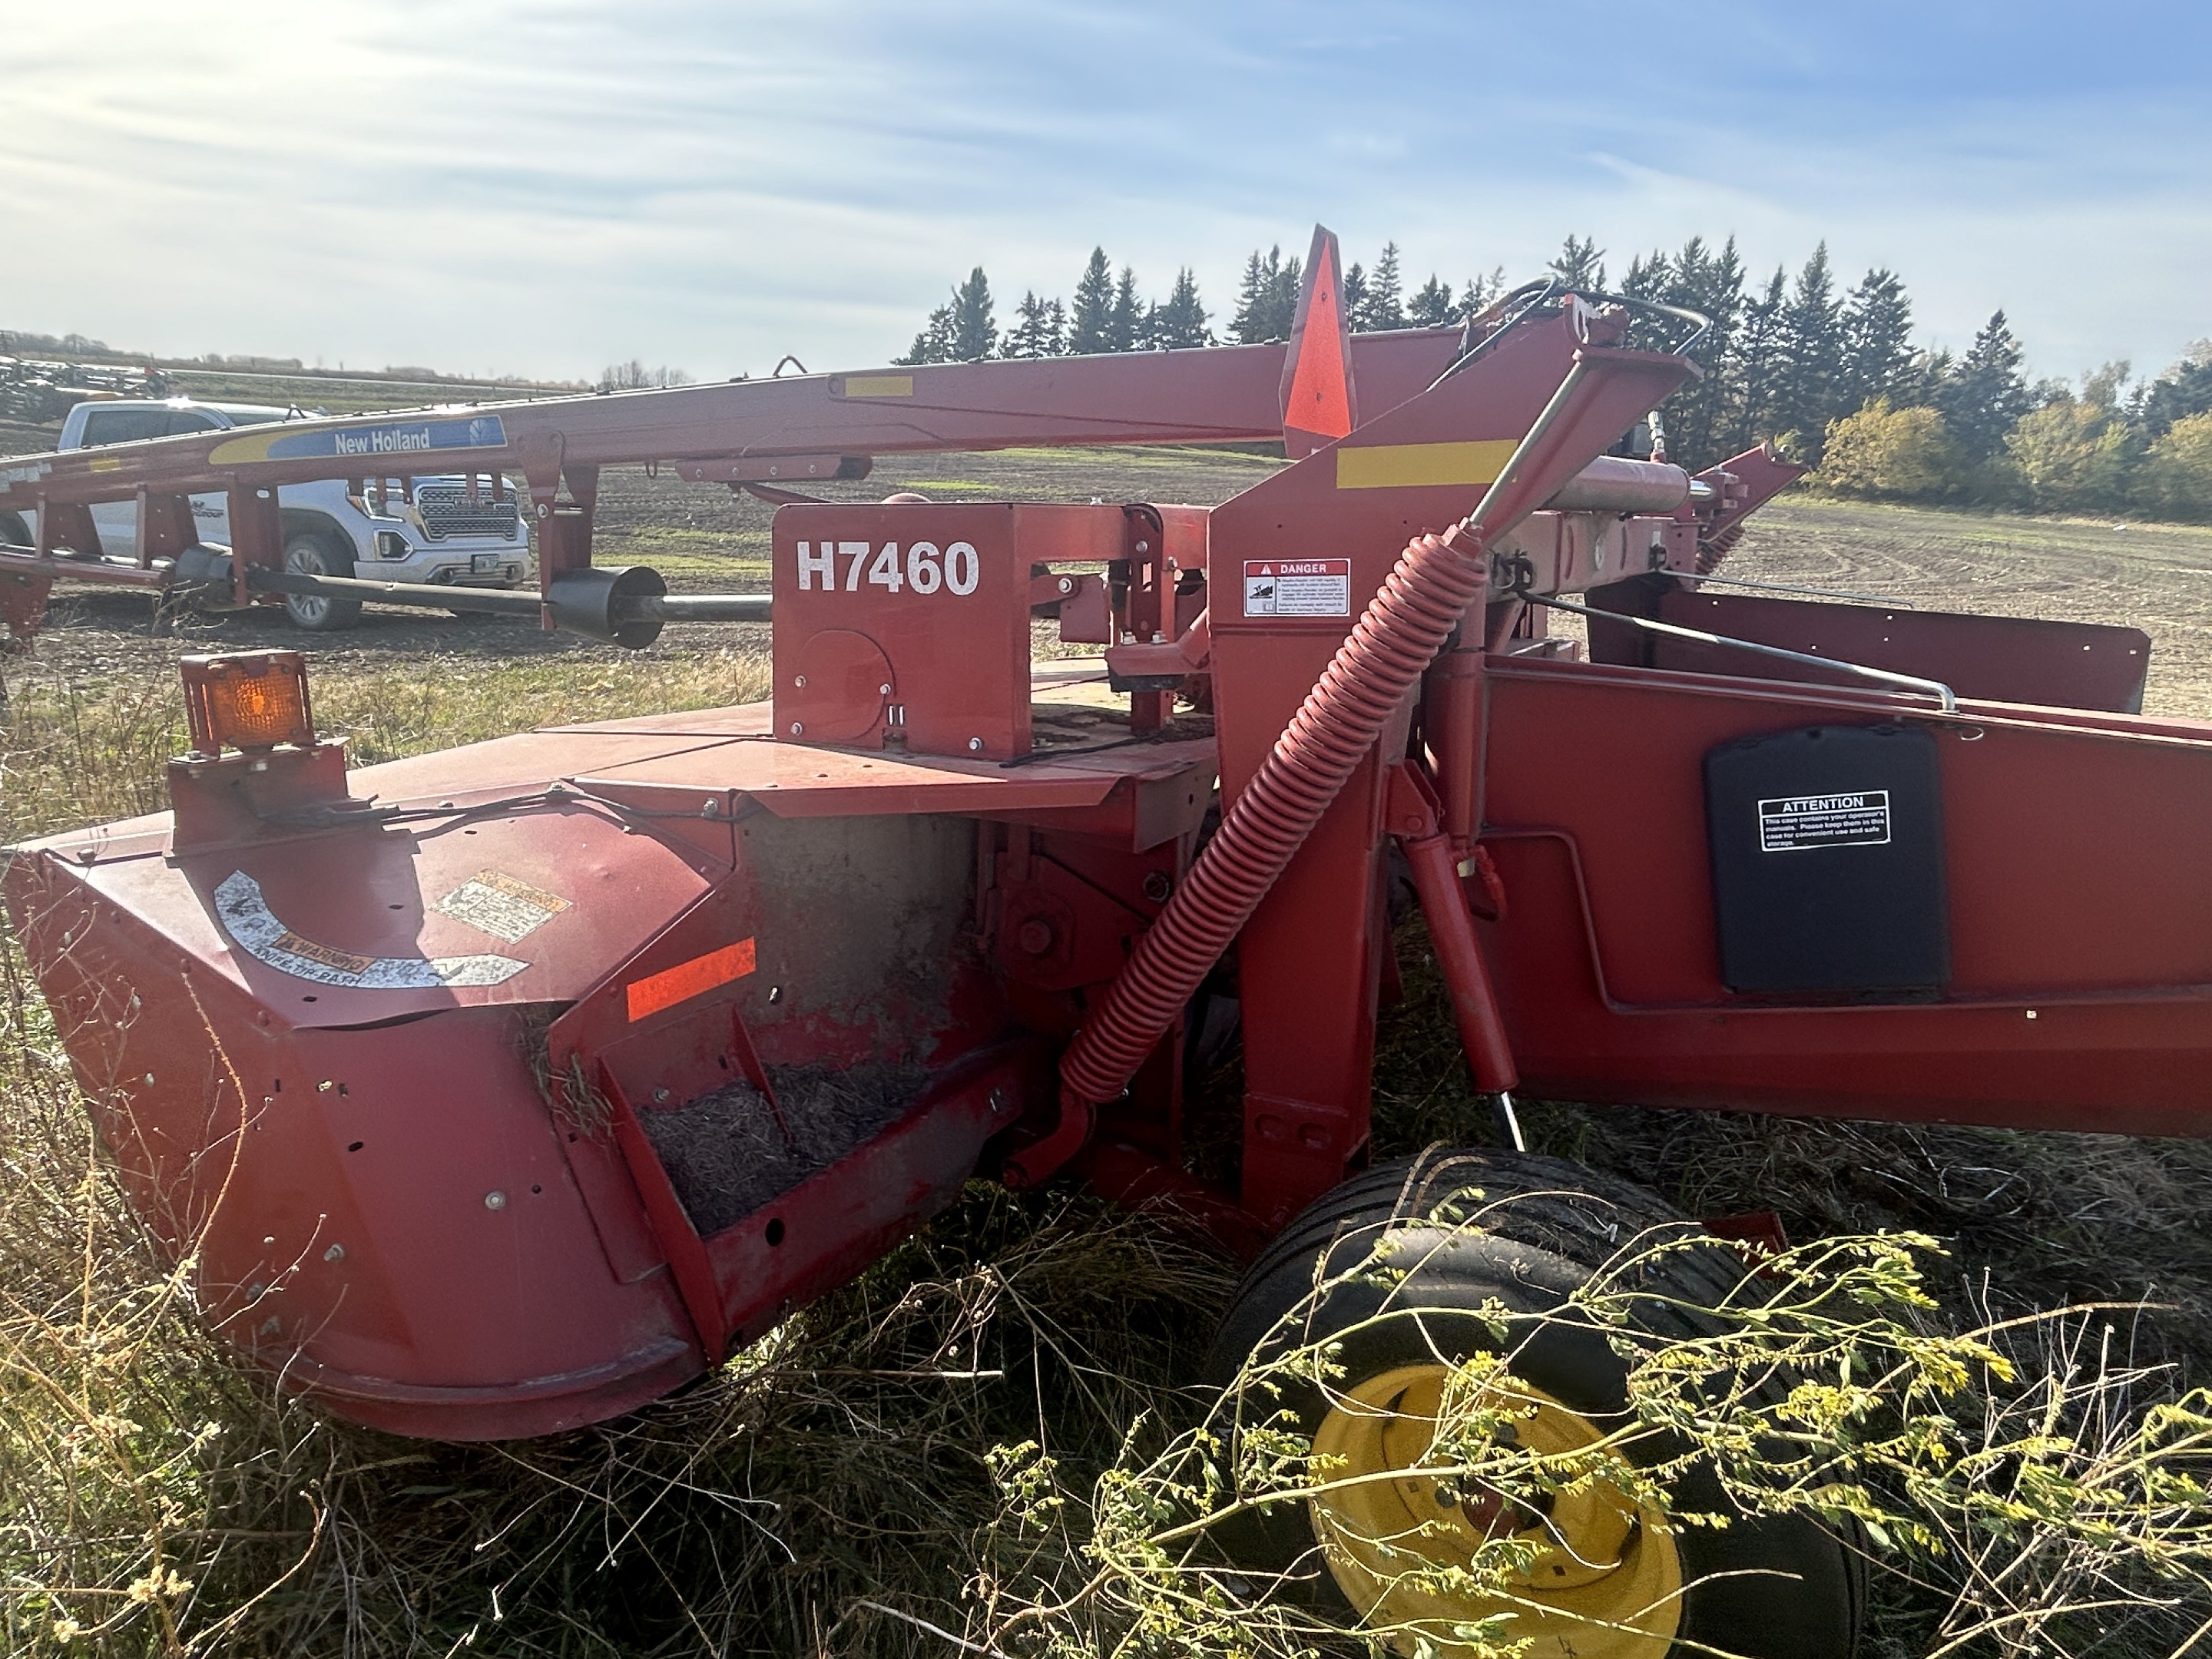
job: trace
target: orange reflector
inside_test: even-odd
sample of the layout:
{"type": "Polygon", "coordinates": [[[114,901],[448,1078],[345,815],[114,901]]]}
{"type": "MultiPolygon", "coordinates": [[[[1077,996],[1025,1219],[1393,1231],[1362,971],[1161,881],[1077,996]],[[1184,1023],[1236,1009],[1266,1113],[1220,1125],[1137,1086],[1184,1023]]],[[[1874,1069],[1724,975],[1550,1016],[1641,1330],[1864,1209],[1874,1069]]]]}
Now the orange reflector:
{"type": "Polygon", "coordinates": [[[1291,384],[1283,398],[1285,427],[1328,441],[1346,436],[1353,427],[1348,363],[1345,356],[1347,335],[1334,259],[1334,243],[1317,238],[1313,257],[1316,265],[1305,313],[1293,332],[1291,384]]]}
{"type": "Polygon", "coordinates": [[[633,1023],[755,971],[755,940],[750,938],[634,981],[627,985],[628,1018],[633,1023]]]}
{"type": "Polygon", "coordinates": [[[309,747],[316,742],[307,690],[304,657],[297,651],[273,650],[221,656],[185,656],[179,663],[193,750],[212,757],[227,746],[246,750],[265,750],[282,744],[309,747]]]}

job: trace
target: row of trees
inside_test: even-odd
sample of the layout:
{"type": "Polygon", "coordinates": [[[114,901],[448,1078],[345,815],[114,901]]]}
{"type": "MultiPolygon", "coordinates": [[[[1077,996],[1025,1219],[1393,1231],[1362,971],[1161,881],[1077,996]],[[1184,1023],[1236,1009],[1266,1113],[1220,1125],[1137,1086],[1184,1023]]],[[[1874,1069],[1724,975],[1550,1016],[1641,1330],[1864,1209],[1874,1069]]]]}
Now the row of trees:
{"type": "MultiPolygon", "coordinates": [[[[2096,514],[2134,508],[2177,516],[2212,516],[2212,434],[2187,423],[2212,412],[2212,344],[2203,344],[2155,380],[2132,384],[2128,363],[2106,364],[2080,386],[2027,379],[2022,346],[2000,309],[1960,355],[1913,345],[1911,301],[1899,275],[1878,267],[1844,287],[1822,244],[1794,274],[1780,265],[1761,281],[1747,270],[1733,238],[1717,246],[1693,236],[1677,251],[1635,255],[1617,283],[1622,294],[1700,312],[1712,325],[1692,350],[1707,373],[1671,400],[1664,413],[1669,456],[1696,469],[1769,440],[1820,465],[1820,479],[1843,494],[2096,514]]],[[[1068,302],[1025,291],[1010,326],[1000,330],[987,274],[979,265],[930,316],[902,362],[919,363],[1141,350],[1286,339],[1294,319],[1303,262],[1275,247],[1249,256],[1234,307],[1218,336],[1189,268],[1180,269],[1164,300],[1146,300],[1134,271],[1095,247],[1068,302]]],[[[1369,265],[1353,264],[1342,287],[1352,326],[1364,332],[1454,324],[1489,305],[1504,290],[1503,269],[1454,287],[1433,273],[1409,295],[1395,241],[1369,265]]],[[[1569,237],[1548,269],[1570,289],[1608,291],[1606,253],[1592,239],[1569,237]]]]}
{"type": "MultiPolygon", "coordinates": [[[[1124,264],[1117,274],[1103,246],[1094,249],[1068,302],[1025,291],[1010,325],[1000,328],[987,274],[979,265],[929,317],[901,363],[976,361],[991,357],[1030,358],[1258,343],[1289,337],[1303,276],[1303,261],[1276,246],[1249,258],[1236,307],[1222,336],[1216,335],[1190,269],[1179,269],[1165,300],[1147,301],[1139,293],[1134,269],[1124,264]]],[[[1452,323],[1487,304],[1503,288],[1503,270],[1470,280],[1457,294],[1434,275],[1410,297],[1403,293],[1398,246],[1386,244],[1372,271],[1356,263],[1344,274],[1343,294],[1355,330],[1376,331],[1452,323]]]]}
{"type": "Polygon", "coordinates": [[[1836,493],[1870,499],[2014,507],[2044,512],[2104,515],[2132,512],[2162,519],[2212,520],[2212,340],[2203,340],[2166,375],[2124,392],[2128,365],[2112,363],[2085,378],[2081,390],[2048,385],[2006,433],[1997,451],[1976,459],[1938,406],[1878,398],[1830,426],[1816,481],[1836,493]]]}

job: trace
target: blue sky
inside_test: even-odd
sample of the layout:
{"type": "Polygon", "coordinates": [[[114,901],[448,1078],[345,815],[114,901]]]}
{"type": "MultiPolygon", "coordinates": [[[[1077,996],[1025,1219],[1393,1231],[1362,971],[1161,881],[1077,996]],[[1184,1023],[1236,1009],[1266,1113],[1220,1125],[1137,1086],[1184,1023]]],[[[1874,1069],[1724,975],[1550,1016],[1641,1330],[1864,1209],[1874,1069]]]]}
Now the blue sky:
{"type": "Polygon", "coordinates": [[[1995,307],[2010,312],[2038,374],[2073,375],[2118,356],[2154,373],[2212,329],[2212,8],[2179,5],[1624,4],[995,3],[509,3],[505,0],[228,0],[218,7],[174,0],[0,0],[9,117],[0,126],[0,324],[177,352],[250,351],[348,363],[583,376],[631,356],[708,375],[765,372],[787,350],[817,368],[871,364],[902,349],[949,285],[981,261],[1007,316],[1024,287],[1065,295],[1095,242],[1158,295],[1186,263],[1224,322],[1244,256],[1257,245],[1298,250],[1320,218],[1362,259],[1395,237],[1410,276],[1533,275],[1568,233],[1595,236],[1619,270],[1635,250],[1735,234],[1755,271],[1800,262],[1823,237],[1845,278],[1881,264],[1905,277],[1925,343],[1961,346],[1995,307]]]}

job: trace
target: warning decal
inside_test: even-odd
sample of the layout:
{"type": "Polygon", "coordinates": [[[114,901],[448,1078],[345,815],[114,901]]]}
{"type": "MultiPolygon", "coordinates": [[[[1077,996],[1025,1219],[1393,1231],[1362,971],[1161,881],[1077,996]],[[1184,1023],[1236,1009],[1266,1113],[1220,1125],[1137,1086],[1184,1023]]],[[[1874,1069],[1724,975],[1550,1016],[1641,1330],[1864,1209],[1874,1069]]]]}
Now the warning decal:
{"type": "Polygon", "coordinates": [[[567,900],[494,870],[483,871],[436,902],[434,909],[507,944],[516,943],[571,906],[567,900]]]}
{"type": "Polygon", "coordinates": [[[1347,558],[1299,561],[1247,561],[1244,564],[1244,616],[1269,616],[1346,617],[1350,615],[1350,562],[1347,558]]]}
{"type": "Polygon", "coordinates": [[[1770,799],[1757,802],[1761,851],[1771,853],[1828,847],[1887,844],[1892,840],[1889,796],[1886,790],[1858,793],[1770,799]]]}
{"type": "Polygon", "coordinates": [[[500,984],[529,965],[495,953],[435,959],[419,957],[373,957],[344,951],[307,939],[287,927],[270,909],[258,883],[241,872],[234,872],[215,888],[215,908],[228,934],[248,956],[289,975],[327,986],[373,989],[410,989],[500,984]]]}

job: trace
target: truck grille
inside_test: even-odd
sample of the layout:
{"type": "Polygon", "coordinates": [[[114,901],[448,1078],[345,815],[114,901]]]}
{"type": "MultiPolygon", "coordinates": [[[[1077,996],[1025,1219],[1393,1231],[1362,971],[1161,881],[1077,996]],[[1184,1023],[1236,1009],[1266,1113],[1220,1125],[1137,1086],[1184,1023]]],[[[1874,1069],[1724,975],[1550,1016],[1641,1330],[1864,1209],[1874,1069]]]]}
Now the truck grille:
{"type": "Polygon", "coordinates": [[[455,536],[514,539],[521,523],[518,504],[514,496],[495,501],[488,491],[480,493],[477,501],[470,501],[465,487],[455,485],[417,486],[414,497],[427,535],[433,542],[455,536]]]}

